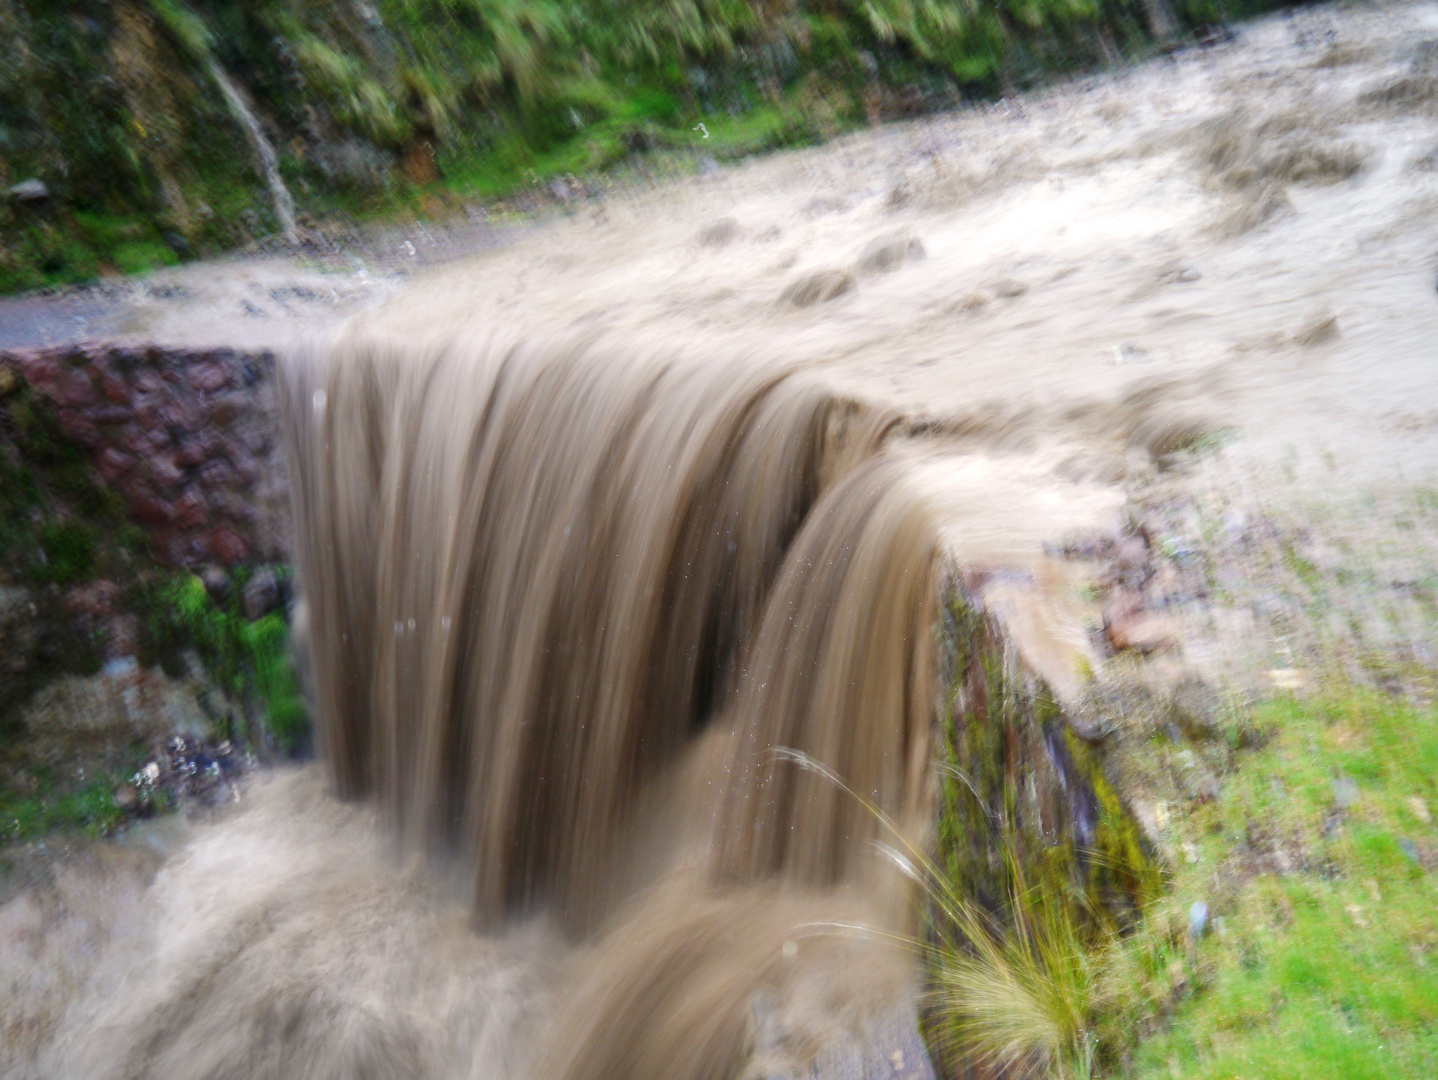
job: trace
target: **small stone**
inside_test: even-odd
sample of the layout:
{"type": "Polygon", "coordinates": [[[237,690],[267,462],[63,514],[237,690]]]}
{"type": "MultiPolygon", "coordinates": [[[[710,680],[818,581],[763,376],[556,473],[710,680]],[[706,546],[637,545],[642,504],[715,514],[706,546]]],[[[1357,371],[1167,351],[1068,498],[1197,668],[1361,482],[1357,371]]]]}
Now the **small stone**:
{"type": "Polygon", "coordinates": [[[1399,845],[1400,849],[1409,860],[1416,864],[1421,864],[1421,858],[1419,850],[1417,846],[1411,839],[1405,838],[1399,838],[1399,845]]]}
{"type": "Polygon", "coordinates": [[[206,432],[186,437],[181,440],[175,452],[175,459],[178,464],[185,467],[192,467],[200,464],[209,458],[214,448],[214,440],[206,432]]]}
{"type": "Polygon", "coordinates": [[[41,180],[37,178],[29,178],[10,187],[7,191],[8,197],[18,202],[27,203],[43,201],[50,198],[51,193],[47,185],[41,180]]]}
{"type": "Polygon", "coordinates": [[[138,663],[133,655],[123,655],[114,658],[106,662],[102,668],[102,674],[111,679],[119,680],[126,679],[136,674],[139,670],[138,663]]]}
{"type": "Polygon", "coordinates": [[[211,536],[211,545],[216,555],[224,562],[231,565],[241,562],[249,557],[249,548],[245,541],[231,529],[222,527],[211,536]]]}
{"type": "Polygon", "coordinates": [[[228,574],[221,568],[217,566],[210,566],[205,568],[200,577],[210,597],[217,602],[221,602],[228,596],[231,584],[228,574]]]}
{"type": "Polygon", "coordinates": [[[1143,612],[1145,605],[1143,595],[1136,590],[1119,587],[1112,590],[1108,595],[1103,605],[1103,615],[1105,627],[1130,619],[1143,612]]]}
{"type": "Polygon", "coordinates": [[[257,571],[245,585],[242,595],[242,609],[246,618],[252,621],[257,620],[277,609],[283,601],[283,585],[278,575],[273,570],[266,568],[257,571]]]}
{"type": "Polygon", "coordinates": [[[203,524],[206,519],[209,508],[204,496],[196,486],[190,485],[173,504],[174,523],[183,529],[194,529],[203,524]]]}
{"type": "Polygon", "coordinates": [[[167,503],[157,495],[146,480],[138,473],[131,473],[118,485],[130,508],[132,514],[141,521],[151,524],[166,524],[170,518],[170,509],[167,503]]]}
{"type": "Polygon", "coordinates": [[[104,395],[108,400],[117,405],[128,405],[130,398],[130,387],[120,378],[111,374],[105,374],[102,379],[102,387],[104,395]]]}
{"type": "Polygon", "coordinates": [[[1205,902],[1200,900],[1193,903],[1190,909],[1189,917],[1189,935],[1192,940],[1197,941],[1205,934],[1209,917],[1209,908],[1205,902]]]}
{"type": "Polygon", "coordinates": [[[213,363],[204,363],[192,367],[188,373],[188,381],[193,388],[200,391],[213,392],[220,390],[229,385],[230,379],[229,373],[221,364],[213,363]]]}
{"type": "Polygon", "coordinates": [[[212,410],[211,417],[213,423],[220,426],[228,426],[246,410],[246,400],[243,394],[229,394],[216,401],[212,410]]]}
{"type": "Polygon", "coordinates": [[[1345,777],[1338,777],[1332,780],[1335,803],[1340,809],[1348,809],[1359,801],[1361,796],[1358,786],[1352,779],[1345,777]]]}
{"type": "Polygon", "coordinates": [[[1142,595],[1133,589],[1117,589],[1112,592],[1103,609],[1104,625],[1111,645],[1117,651],[1134,649],[1147,653],[1170,647],[1177,641],[1177,628],[1173,619],[1165,614],[1147,609],[1142,595]]]}
{"type": "Polygon", "coordinates": [[[197,429],[201,426],[203,419],[201,412],[196,404],[188,400],[175,398],[160,403],[158,409],[158,420],[167,427],[188,431],[197,429]]]}
{"type": "Polygon", "coordinates": [[[1285,668],[1269,670],[1269,677],[1275,688],[1291,692],[1302,689],[1306,680],[1303,672],[1298,669],[1285,668]]]}
{"type": "Polygon", "coordinates": [[[113,427],[127,423],[131,417],[131,413],[129,409],[121,405],[113,404],[100,404],[87,409],[87,417],[96,425],[113,427]]]}
{"type": "Polygon", "coordinates": [[[1431,824],[1433,819],[1426,802],[1423,798],[1415,796],[1406,800],[1410,812],[1421,822],[1425,824],[1431,824]]]}
{"type": "Polygon", "coordinates": [[[213,490],[227,487],[233,484],[237,478],[234,468],[228,463],[222,459],[207,461],[200,469],[200,482],[206,489],[213,490]]]}
{"type": "Polygon", "coordinates": [[[183,471],[169,452],[158,452],[151,455],[146,462],[152,479],[162,487],[171,488],[179,482],[183,475],[183,471]]]}
{"type": "Polygon", "coordinates": [[[78,407],[92,404],[99,399],[99,394],[88,375],[82,371],[76,371],[71,373],[65,381],[61,397],[64,404],[69,406],[78,407]]]}
{"type": "Polygon", "coordinates": [[[127,783],[119,786],[115,789],[113,795],[116,806],[123,811],[128,812],[133,811],[138,805],[139,801],[138,794],[133,784],[127,783]]]}
{"type": "Polygon", "coordinates": [[[1178,640],[1177,626],[1171,617],[1158,612],[1145,612],[1140,615],[1119,625],[1111,626],[1109,636],[1114,648],[1119,651],[1136,650],[1145,653],[1155,652],[1171,648],[1178,640]]]}
{"type": "Polygon", "coordinates": [[[113,447],[109,447],[103,451],[96,461],[96,468],[106,480],[113,484],[132,470],[138,461],[135,457],[113,447]]]}

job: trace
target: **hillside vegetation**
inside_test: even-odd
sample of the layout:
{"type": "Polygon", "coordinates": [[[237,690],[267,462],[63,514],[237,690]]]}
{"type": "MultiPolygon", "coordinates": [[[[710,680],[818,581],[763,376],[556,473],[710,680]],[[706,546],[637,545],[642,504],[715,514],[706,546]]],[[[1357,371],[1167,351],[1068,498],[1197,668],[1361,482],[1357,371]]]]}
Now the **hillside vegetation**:
{"type": "Polygon", "coordinates": [[[1266,0],[981,0],[136,0],[0,0],[0,39],[8,44],[0,88],[0,291],[86,280],[103,273],[131,272],[285,233],[272,190],[282,177],[300,216],[375,212],[500,196],[568,174],[593,174],[653,149],[686,150],[719,158],[828,137],[849,126],[946,107],[1028,85],[1050,74],[1093,68],[1189,35],[1196,28],[1272,5],[1266,0]],[[267,186],[255,132],[270,146],[277,169],[267,186]]]}

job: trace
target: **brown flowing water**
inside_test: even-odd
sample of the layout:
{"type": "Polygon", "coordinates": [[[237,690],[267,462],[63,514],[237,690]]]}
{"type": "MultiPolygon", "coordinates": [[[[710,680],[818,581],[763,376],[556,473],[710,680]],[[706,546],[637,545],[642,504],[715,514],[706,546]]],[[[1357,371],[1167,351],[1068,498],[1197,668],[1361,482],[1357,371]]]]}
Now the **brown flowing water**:
{"type": "Polygon", "coordinates": [[[863,911],[877,934],[906,932],[910,904],[873,855],[882,820],[830,780],[774,752],[796,750],[827,766],[923,843],[934,691],[931,657],[940,540],[935,516],[909,462],[885,447],[900,418],[837,396],[809,374],[762,358],[599,335],[399,343],[352,330],[320,360],[295,367],[287,395],[301,576],[307,591],[324,744],[341,794],[374,797],[407,842],[458,867],[482,929],[537,911],[598,952],[574,1004],[561,1006],[555,1053],[540,1075],[731,1076],[741,1065],[754,997],[777,977],[785,940],[837,912],[863,911]]]}
{"type": "MultiPolygon", "coordinates": [[[[149,832],[4,908],[6,1070],[35,1077],[561,1077],[785,1075],[911,1001],[918,972],[883,936],[912,932],[912,896],[881,854],[879,818],[783,748],[824,763],[922,843],[929,827],[936,592],[950,566],[1016,569],[989,597],[1058,691],[1074,689],[1087,647],[1072,588],[1039,544],[1077,526],[1116,525],[1126,486],[1205,433],[1230,432],[1224,462],[1257,488],[1353,489],[1433,475],[1438,217],[1438,7],[1403,4],[1364,10],[1321,9],[1245,27],[1242,43],[980,110],[859,136],[655,193],[616,198],[509,249],[419,279],[292,360],[286,389],[299,570],[307,598],[326,766],[261,780],[227,821],[149,832]]],[[[160,307],[132,318],[162,338],[219,313],[160,307]]]]}

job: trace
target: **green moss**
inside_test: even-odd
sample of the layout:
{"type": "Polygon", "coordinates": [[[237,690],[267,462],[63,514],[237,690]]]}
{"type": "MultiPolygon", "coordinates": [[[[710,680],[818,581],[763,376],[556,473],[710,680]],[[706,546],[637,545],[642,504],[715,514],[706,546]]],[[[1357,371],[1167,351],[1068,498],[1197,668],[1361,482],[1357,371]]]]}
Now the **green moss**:
{"type": "Polygon", "coordinates": [[[136,274],[148,272],[161,267],[176,265],[179,261],[178,256],[167,246],[159,241],[142,240],[126,242],[117,247],[109,254],[117,269],[126,274],[136,274]]]}
{"type": "Polygon", "coordinates": [[[1022,673],[1004,653],[1000,637],[981,614],[955,594],[948,605],[941,639],[947,656],[943,759],[945,764],[938,829],[938,862],[953,887],[996,908],[1010,892],[1035,889],[1049,897],[1065,898],[1072,919],[1091,924],[1095,936],[1131,921],[1134,911],[1156,893],[1160,878],[1138,829],[1106,775],[1100,757],[1069,730],[1054,699],[1041,682],[1022,673]]]}
{"type": "MultiPolygon", "coordinates": [[[[194,646],[213,678],[229,693],[240,700],[253,699],[260,705],[268,734],[283,753],[291,755],[305,752],[311,744],[312,728],[297,675],[290,660],[289,628],[282,611],[274,611],[251,623],[238,610],[246,573],[241,569],[233,574],[226,604],[214,603],[200,578],[185,574],[166,583],[136,605],[145,610],[149,642],[160,654],[194,646]]],[[[256,732],[222,731],[221,736],[234,739],[259,736],[256,732]]]]}
{"type": "Polygon", "coordinates": [[[126,819],[125,811],[116,804],[113,793],[120,779],[106,776],[65,794],[47,793],[22,797],[0,788],[0,838],[9,841],[21,841],[63,830],[82,831],[92,837],[106,836],[115,831],[126,819]]]}
{"type": "Polygon", "coordinates": [[[37,584],[71,585],[88,579],[93,571],[95,560],[95,543],[90,530],[79,522],[68,521],[45,525],[40,531],[40,548],[45,558],[32,575],[37,584]]]}

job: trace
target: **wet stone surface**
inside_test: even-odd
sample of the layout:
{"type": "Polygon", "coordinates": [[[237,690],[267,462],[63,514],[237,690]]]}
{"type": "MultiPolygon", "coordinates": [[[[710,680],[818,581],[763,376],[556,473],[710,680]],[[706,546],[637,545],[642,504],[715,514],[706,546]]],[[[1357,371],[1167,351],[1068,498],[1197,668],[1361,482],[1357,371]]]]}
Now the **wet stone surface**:
{"type": "Polygon", "coordinates": [[[173,349],[118,343],[96,343],[0,352],[0,367],[18,377],[56,410],[61,430],[87,450],[98,472],[122,497],[132,517],[148,531],[161,558],[173,566],[199,567],[213,561],[229,565],[254,559],[287,562],[285,534],[286,490],[278,436],[274,354],[225,348],[173,349]]]}

